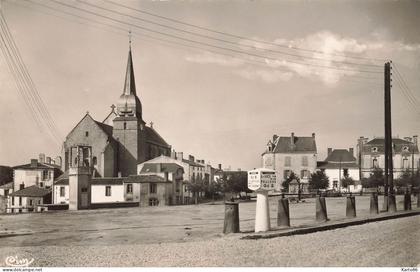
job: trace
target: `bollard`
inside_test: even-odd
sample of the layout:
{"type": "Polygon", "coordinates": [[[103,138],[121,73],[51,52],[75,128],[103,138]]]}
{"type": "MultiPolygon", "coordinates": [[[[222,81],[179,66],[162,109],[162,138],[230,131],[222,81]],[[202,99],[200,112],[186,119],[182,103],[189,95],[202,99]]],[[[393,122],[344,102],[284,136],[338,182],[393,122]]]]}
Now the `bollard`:
{"type": "Polygon", "coordinates": [[[411,195],[408,191],[408,189],[405,193],[404,198],[404,210],[410,210],[412,209],[411,204],[411,195]]]}
{"type": "Polygon", "coordinates": [[[225,215],[223,233],[227,234],[228,233],[236,233],[240,232],[239,217],[239,203],[231,202],[225,202],[225,215]]]}
{"type": "Polygon", "coordinates": [[[255,232],[259,232],[268,231],[270,228],[269,204],[268,201],[268,191],[262,190],[260,191],[256,191],[257,193],[256,213],[255,222],[255,232]]]}
{"type": "Polygon", "coordinates": [[[394,193],[390,193],[388,197],[388,211],[391,212],[395,212],[397,211],[396,202],[396,198],[394,193]]]}
{"type": "Polygon", "coordinates": [[[325,197],[316,196],[316,221],[328,221],[327,212],[326,206],[325,197]]]}
{"type": "Polygon", "coordinates": [[[384,194],[383,202],[383,206],[382,210],[386,212],[388,211],[389,205],[388,207],[389,202],[388,198],[389,198],[387,194],[384,194]]]}
{"type": "Polygon", "coordinates": [[[289,204],[289,200],[286,198],[280,198],[278,202],[278,210],[277,225],[280,226],[285,226],[290,227],[290,223],[289,204]]]}
{"type": "Polygon", "coordinates": [[[418,192],[417,193],[417,208],[420,208],[420,191],[418,192]]]}
{"type": "Polygon", "coordinates": [[[346,217],[350,218],[355,217],[356,217],[356,206],[355,197],[350,195],[350,196],[347,197],[346,210],[346,217]]]}
{"type": "Polygon", "coordinates": [[[376,193],[372,193],[370,199],[370,214],[377,214],[379,213],[378,204],[378,195],[376,193]]]}

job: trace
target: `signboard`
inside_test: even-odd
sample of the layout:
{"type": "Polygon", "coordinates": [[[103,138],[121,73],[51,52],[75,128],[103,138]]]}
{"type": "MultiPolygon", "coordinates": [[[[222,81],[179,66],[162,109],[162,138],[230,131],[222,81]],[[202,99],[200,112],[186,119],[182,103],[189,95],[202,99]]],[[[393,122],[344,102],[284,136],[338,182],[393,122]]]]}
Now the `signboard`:
{"type": "Polygon", "coordinates": [[[254,191],[259,190],[274,190],[276,185],[276,174],[274,170],[259,168],[261,169],[256,169],[248,171],[248,187],[249,189],[254,191]]]}

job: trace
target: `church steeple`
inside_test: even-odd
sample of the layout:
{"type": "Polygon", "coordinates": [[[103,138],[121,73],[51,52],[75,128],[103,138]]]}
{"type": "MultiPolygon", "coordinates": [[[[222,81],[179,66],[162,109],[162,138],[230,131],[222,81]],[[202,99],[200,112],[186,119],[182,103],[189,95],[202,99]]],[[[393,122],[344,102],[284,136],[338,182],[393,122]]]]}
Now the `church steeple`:
{"type": "Polygon", "coordinates": [[[118,116],[125,117],[130,116],[134,116],[142,120],[142,106],[140,101],[136,94],[136,90],[134,73],[132,57],[131,44],[131,33],[130,31],[129,49],[127,65],[126,72],[125,81],[123,91],[117,103],[117,110],[118,116]]]}

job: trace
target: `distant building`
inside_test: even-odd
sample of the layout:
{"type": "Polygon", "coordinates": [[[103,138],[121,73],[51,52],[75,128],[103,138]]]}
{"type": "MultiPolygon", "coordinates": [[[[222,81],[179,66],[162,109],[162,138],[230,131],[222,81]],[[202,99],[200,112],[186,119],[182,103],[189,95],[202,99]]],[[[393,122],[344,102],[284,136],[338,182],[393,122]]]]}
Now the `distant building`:
{"type": "Polygon", "coordinates": [[[262,167],[275,170],[276,171],[278,187],[277,190],[280,190],[282,182],[286,180],[293,171],[303,184],[307,184],[311,173],[315,171],[317,167],[317,150],[315,136],[315,132],[309,137],[296,136],[293,132],[290,137],[274,135],[272,139],[268,142],[266,150],[262,155],[262,167]]]}
{"type": "Polygon", "coordinates": [[[31,212],[36,210],[37,208],[46,203],[51,203],[51,190],[39,187],[35,185],[30,186],[11,193],[8,197],[8,202],[6,210],[7,213],[12,213],[31,212]]]}
{"type": "Polygon", "coordinates": [[[327,158],[323,161],[318,162],[318,169],[325,171],[325,173],[329,178],[329,189],[331,189],[339,191],[343,190],[341,180],[346,177],[352,178],[355,182],[355,185],[347,187],[347,190],[353,191],[361,189],[359,180],[359,169],[356,158],[354,156],[354,148],[344,149],[336,149],[328,148],[328,154],[327,158]]]}
{"type": "Polygon", "coordinates": [[[77,145],[84,145],[92,147],[92,165],[94,170],[92,174],[95,177],[115,177],[119,176],[126,177],[136,174],[138,164],[161,155],[170,155],[171,146],[163,139],[153,127],[152,123],[148,127],[143,119],[142,113],[142,105],[137,95],[132,58],[131,48],[129,49],[128,60],[124,87],[122,93],[117,101],[116,106],[111,106],[111,111],[102,122],[95,121],[88,112],[70,132],[63,143],[62,156],[64,160],[63,167],[63,171],[68,171],[69,161],[69,151],[72,146],[77,145]]]}
{"type": "MultiPolygon", "coordinates": [[[[360,178],[368,178],[375,168],[385,169],[385,142],[384,138],[375,138],[371,140],[362,136],[358,140],[357,149],[357,159],[359,166],[359,174],[360,178]]],[[[406,171],[416,172],[420,167],[420,159],[418,145],[418,135],[411,137],[405,137],[404,139],[396,138],[392,138],[393,151],[392,149],[393,159],[394,178],[398,178],[406,171]]]]}

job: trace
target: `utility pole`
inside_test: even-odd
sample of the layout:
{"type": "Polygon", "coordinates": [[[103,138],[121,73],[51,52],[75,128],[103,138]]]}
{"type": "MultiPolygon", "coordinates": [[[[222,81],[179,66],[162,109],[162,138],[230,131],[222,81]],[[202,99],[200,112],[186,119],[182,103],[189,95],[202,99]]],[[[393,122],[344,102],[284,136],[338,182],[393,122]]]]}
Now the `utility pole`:
{"type": "Polygon", "coordinates": [[[384,209],[387,211],[395,211],[395,198],[393,180],[393,158],[392,154],[393,148],[392,138],[391,117],[391,65],[392,61],[385,63],[384,76],[384,83],[385,121],[385,184],[384,209]]]}

